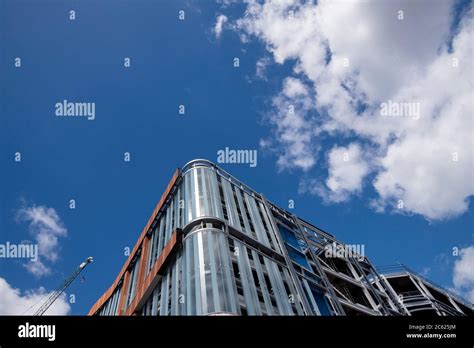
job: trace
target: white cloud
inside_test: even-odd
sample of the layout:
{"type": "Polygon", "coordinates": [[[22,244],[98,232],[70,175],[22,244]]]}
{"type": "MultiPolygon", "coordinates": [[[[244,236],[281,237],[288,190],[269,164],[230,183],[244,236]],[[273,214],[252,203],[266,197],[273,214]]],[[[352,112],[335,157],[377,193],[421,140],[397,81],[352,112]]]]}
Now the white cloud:
{"type": "Polygon", "coordinates": [[[239,2],[239,0],[217,0],[217,3],[221,5],[221,7],[225,8],[233,4],[234,3],[239,2]]]}
{"type": "MultiPolygon", "coordinates": [[[[12,287],[4,278],[0,277],[0,315],[32,315],[41,305],[46,297],[51,293],[47,292],[43,287],[33,290],[27,291],[22,293],[19,289],[12,287]]],[[[45,313],[45,315],[67,315],[70,311],[70,306],[66,299],[65,294],[62,294],[45,313]]]]}
{"type": "MultiPolygon", "coordinates": [[[[67,236],[67,230],[61,220],[54,208],[50,208],[43,206],[36,206],[34,205],[30,207],[24,207],[19,210],[18,215],[19,219],[29,223],[29,229],[30,233],[35,239],[38,245],[38,250],[40,258],[43,258],[50,262],[56,262],[59,257],[59,238],[67,236]]],[[[47,275],[51,273],[51,269],[40,259],[38,261],[25,264],[25,268],[33,274],[39,277],[47,275]]]]}
{"type": "Polygon", "coordinates": [[[456,261],[454,265],[453,278],[453,282],[456,291],[466,296],[471,303],[474,303],[474,245],[466,248],[460,249],[459,254],[459,260],[456,261]]]}
{"type": "MultiPolygon", "coordinates": [[[[249,2],[244,16],[236,21],[235,27],[246,40],[253,36],[262,40],[277,63],[281,64],[289,60],[295,63],[292,76],[284,81],[300,81],[294,87],[307,90],[301,103],[302,93],[296,93],[295,114],[291,117],[285,115],[292,98],[287,82],[283,84],[283,91],[274,98],[273,109],[269,112],[275,144],[279,149],[278,163],[281,169],[299,168],[307,171],[315,165],[323,134],[336,142],[343,136],[356,137],[373,156],[371,163],[375,172],[374,187],[378,195],[375,206],[392,208],[397,200],[403,200],[405,211],[420,214],[431,220],[453,217],[467,211],[469,197],[474,194],[473,113],[473,44],[472,9],[465,14],[450,48],[447,43],[450,37],[454,1],[346,1],[322,0],[317,3],[310,1],[249,2]],[[420,106],[420,114],[407,117],[383,117],[380,112],[380,104],[391,100],[398,103],[413,103],[420,106]],[[398,20],[399,10],[403,10],[403,20],[398,20]]],[[[319,194],[333,191],[334,185],[351,181],[354,174],[349,171],[341,172],[335,180],[330,168],[325,190],[307,188],[319,194]]]]}
{"type": "Polygon", "coordinates": [[[474,289],[473,289],[469,291],[465,294],[465,295],[468,300],[471,304],[474,303],[474,289]]]}
{"type": "Polygon", "coordinates": [[[51,269],[47,266],[39,259],[35,261],[31,261],[24,264],[23,265],[28,272],[39,278],[39,277],[46,276],[50,275],[52,273],[51,269]]]}
{"type": "Polygon", "coordinates": [[[257,77],[261,79],[266,80],[266,70],[271,61],[268,57],[264,57],[260,59],[259,59],[256,64],[256,71],[255,73],[257,77]]]}
{"type": "Polygon", "coordinates": [[[218,16],[217,17],[216,22],[213,30],[216,37],[216,38],[220,38],[220,37],[222,33],[224,24],[227,22],[228,18],[224,15],[220,15],[218,16]]]}
{"type": "Polygon", "coordinates": [[[277,63],[283,63],[288,59],[301,57],[303,52],[305,57],[316,63],[316,58],[320,58],[322,63],[324,60],[324,51],[320,53],[320,37],[317,27],[307,23],[314,23],[316,16],[315,8],[310,3],[301,7],[303,10],[296,12],[292,20],[289,15],[290,7],[292,8],[293,1],[282,0],[261,4],[254,1],[249,1],[245,16],[236,22],[236,27],[242,30],[244,33],[257,36],[263,39],[267,45],[267,49],[273,54],[274,58],[277,63]]]}
{"type": "Polygon", "coordinates": [[[420,101],[423,110],[421,119],[415,122],[412,128],[405,127],[404,132],[395,143],[391,144],[381,162],[383,168],[373,184],[383,200],[396,196],[404,200],[404,204],[412,211],[433,219],[455,216],[467,210],[468,206],[468,197],[474,194],[474,183],[472,172],[474,161],[472,136],[473,132],[473,112],[474,108],[472,86],[472,34],[472,29],[464,29],[454,40],[454,54],[444,53],[428,67],[427,76],[400,90],[401,99],[408,95],[414,100],[420,101]],[[452,59],[457,56],[463,63],[457,68],[452,68],[452,59]]]}
{"type": "MultiPolygon", "coordinates": [[[[306,85],[296,78],[289,77],[284,81],[282,92],[273,99],[273,103],[275,114],[270,114],[268,120],[275,128],[275,133],[278,139],[279,144],[283,145],[283,149],[278,159],[279,168],[287,168],[296,167],[305,171],[311,168],[315,164],[315,160],[312,142],[311,144],[313,130],[311,124],[307,118],[307,113],[311,107],[311,95],[309,90],[306,85]]],[[[264,142],[268,148],[269,143],[274,144],[273,139],[269,139],[264,142]]]]}
{"type": "Polygon", "coordinates": [[[362,188],[362,181],[369,171],[369,166],[363,157],[362,152],[358,144],[353,143],[346,147],[334,147],[329,154],[329,175],[326,181],[326,185],[329,190],[328,195],[329,200],[336,202],[341,202],[347,200],[351,193],[361,192],[362,188]]]}

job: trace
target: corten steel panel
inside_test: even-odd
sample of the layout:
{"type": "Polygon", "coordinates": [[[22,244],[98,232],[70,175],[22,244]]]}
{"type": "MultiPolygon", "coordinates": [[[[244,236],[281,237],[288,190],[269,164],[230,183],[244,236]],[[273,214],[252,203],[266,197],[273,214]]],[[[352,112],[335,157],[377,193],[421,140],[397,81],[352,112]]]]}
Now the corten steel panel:
{"type": "MultiPolygon", "coordinates": [[[[148,255],[148,251],[150,242],[150,238],[146,238],[143,242],[142,251],[142,256],[141,258],[139,271],[137,279],[137,287],[135,295],[135,299],[141,296],[141,294],[143,287],[143,280],[145,276],[146,272],[146,266],[147,264],[146,259],[148,255]]],[[[133,307],[131,302],[131,304],[132,305],[128,308],[133,307]]]]}
{"type": "Polygon", "coordinates": [[[117,308],[117,314],[120,315],[122,314],[126,305],[127,293],[130,281],[130,273],[126,273],[128,274],[125,274],[124,282],[123,282],[121,290],[121,294],[117,308]]]}
{"type": "MultiPolygon", "coordinates": [[[[145,239],[147,232],[159,211],[165,202],[170,192],[177,181],[180,177],[181,170],[178,167],[175,171],[172,177],[149,219],[147,223],[139,237],[135,245],[125,263],[111,287],[102,295],[92,307],[87,315],[93,315],[110,297],[120,281],[123,275],[126,273],[131,261],[142,244],[145,239]]],[[[136,280],[141,284],[143,280],[143,274],[140,269],[139,277],[141,277],[136,280]]],[[[125,297],[126,293],[125,280],[122,289],[122,297],[125,297]]],[[[123,303],[121,299],[121,304],[123,303]]]]}
{"type": "Polygon", "coordinates": [[[141,306],[148,296],[153,290],[156,284],[161,277],[159,275],[164,267],[166,266],[173,254],[179,244],[178,241],[178,231],[173,232],[159,257],[155,262],[154,265],[144,280],[139,283],[139,288],[134,298],[127,309],[124,315],[133,315],[139,306],[141,306]]]}

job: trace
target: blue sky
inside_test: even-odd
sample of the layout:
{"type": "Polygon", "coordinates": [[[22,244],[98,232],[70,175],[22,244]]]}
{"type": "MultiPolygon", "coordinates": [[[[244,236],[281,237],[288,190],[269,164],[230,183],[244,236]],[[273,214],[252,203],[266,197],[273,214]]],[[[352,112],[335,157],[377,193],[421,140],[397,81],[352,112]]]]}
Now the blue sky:
{"type": "MultiPolygon", "coordinates": [[[[0,259],[0,287],[6,295],[19,288],[14,298],[20,309],[42,292],[38,288],[53,289],[88,255],[96,260],[84,273],[85,281],[76,281],[67,292],[76,295],[76,302],[70,305],[70,314],[84,314],[113,281],[126,259],[124,247],[132,247],[175,169],[196,157],[216,161],[219,149],[258,149],[258,164],[254,169],[244,164],[222,164],[223,168],[284,208],[290,199],[295,200],[295,213],[348,243],[364,243],[367,255],[376,266],[402,262],[448,288],[453,288],[453,267],[467,257],[473,242],[472,182],[459,187],[463,180],[472,181],[472,141],[460,152],[468,167],[443,172],[424,156],[407,162],[394,151],[404,147],[404,142],[374,140],[384,126],[370,134],[349,125],[347,120],[336,120],[337,110],[320,102],[325,95],[315,86],[329,76],[314,70],[302,47],[317,44],[295,35],[296,49],[274,34],[278,24],[287,29],[285,20],[251,16],[248,5],[236,3],[160,1],[89,1],[0,1],[0,136],[2,175],[0,206],[0,243],[34,241],[45,227],[58,239],[53,246],[58,259],[41,258],[51,273],[40,277],[29,273],[21,259],[0,259]],[[55,117],[55,103],[65,100],[96,103],[96,119],[55,117]],[[296,104],[298,119],[285,119],[277,116],[289,102],[296,104]],[[406,208],[402,213],[393,208],[394,186],[401,189],[406,208]],[[338,170],[337,149],[352,156],[347,169],[338,170]],[[432,192],[436,192],[442,191],[457,192],[456,196],[448,197],[445,205],[433,199],[432,192]],[[418,172],[425,172],[427,185],[418,193],[418,172]],[[221,33],[214,28],[219,15],[225,16],[221,33]],[[389,164],[407,165],[401,174],[389,164]],[[460,256],[452,256],[452,247],[466,251],[460,256]],[[185,105],[186,115],[178,115],[178,105],[185,105]],[[131,153],[131,162],[123,161],[124,151],[131,153]],[[76,20],[69,20],[69,10],[76,10],[76,20]],[[76,209],[69,209],[69,199],[76,199],[76,209]],[[125,57],[132,59],[130,68],[123,67],[125,57]],[[179,10],[185,10],[185,21],[178,20],[179,10]],[[233,58],[239,57],[240,67],[233,67],[233,58]],[[16,151],[21,153],[21,162],[14,161],[16,151]],[[21,67],[14,67],[16,58],[21,57],[21,67]],[[438,171],[445,179],[433,176],[438,171]],[[358,177],[345,177],[358,172],[358,177]],[[387,177],[398,179],[393,184],[387,177]]],[[[406,97],[403,87],[410,83],[397,77],[400,66],[386,66],[386,80],[365,78],[362,64],[357,75],[346,77],[360,101],[374,106],[389,95],[406,97]]],[[[425,40],[452,45],[450,37],[456,36],[469,9],[469,2],[456,2],[449,6],[439,5],[439,12],[421,2],[441,33],[425,40]]],[[[443,52],[427,47],[415,53],[435,67],[443,52]]],[[[341,41],[330,27],[321,31],[327,34],[334,61],[341,41]]],[[[465,295],[471,292],[474,280],[464,273],[456,284],[465,295]]],[[[469,118],[463,127],[472,132],[472,104],[467,104],[469,118]]],[[[266,8],[266,14],[281,15],[282,9],[266,8]]],[[[415,40],[398,41],[401,47],[418,44],[415,40]]],[[[311,8],[294,6],[297,17],[311,8]]],[[[401,132],[419,140],[409,126],[401,132]]],[[[423,91],[415,94],[420,101],[430,100],[423,91]]],[[[398,61],[410,61],[410,54],[400,55],[398,61]]],[[[436,141],[436,131],[422,133],[436,141]]],[[[453,49],[462,57],[462,42],[453,49]]],[[[409,22],[407,30],[418,31],[417,26],[409,22]]],[[[360,107],[354,117],[364,118],[360,107]]],[[[436,89],[429,93],[443,99],[436,89]]],[[[387,42],[398,40],[386,34],[387,42]]],[[[426,75],[432,70],[419,68],[426,75]]],[[[68,310],[64,305],[57,313],[68,310]]],[[[306,32],[302,26],[296,33],[306,32]]]]}

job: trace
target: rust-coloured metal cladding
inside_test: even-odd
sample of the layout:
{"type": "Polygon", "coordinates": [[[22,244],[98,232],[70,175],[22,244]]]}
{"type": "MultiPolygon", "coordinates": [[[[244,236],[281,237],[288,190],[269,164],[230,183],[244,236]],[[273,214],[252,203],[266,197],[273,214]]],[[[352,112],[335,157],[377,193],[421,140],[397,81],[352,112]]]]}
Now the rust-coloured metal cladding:
{"type": "MultiPolygon", "coordinates": [[[[125,315],[133,315],[137,309],[147,297],[153,290],[155,285],[161,277],[160,272],[166,265],[170,258],[174,253],[178,246],[179,230],[172,233],[169,240],[164,247],[163,251],[155,262],[152,268],[144,280],[143,277],[138,278],[142,280],[138,283],[138,289],[136,294],[134,298],[126,310],[125,315]]],[[[142,264],[146,264],[144,261],[142,264]]],[[[143,272],[145,269],[143,267],[143,272]]]]}
{"type": "MultiPolygon", "coordinates": [[[[126,273],[124,277],[125,277],[124,280],[121,290],[121,294],[120,299],[118,306],[117,311],[119,315],[122,315],[126,304],[126,296],[121,295],[125,293],[125,289],[128,289],[130,280],[130,274],[128,273],[126,273]]],[[[98,310],[103,303],[97,308],[98,310]]],[[[112,294],[113,290],[111,293],[112,294]]]]}
{"type": "MultiPolygon", "coordinates": [[[[164,192],[155,207],[145,227],[144,228],[126,261],[111,287],[101,296],[91,308],[88,315],[93,315],[110,297],[113,293],[122,278],[125,274],[124,282],[122,288],[122,295],[128,284],[128,276],[127,271],[133,259],[140,247],[142,247],[142,252],[146,252],[148,245],[146,235],[156,216],[166,201],[172,189],[180,177],[181,173],[180,167],[174,173],[164,192]]],[[[138,282],[137,295],[135,299],[139,298],[140,293],[143,293],[144,286],[143,281],[145,270],[145,262],[142,262],[138,276],[138,282]]],[[[125,296],[121,296],[120,302],[117,313],[122,314],[125,306],[125,296]]],[[[165,248],[172,244],[171,249],[172,249],[174,245],[170,239],[165,248]]],[[[174,235],[174,243],[176,243],[176,235],[174,235]]],[[[134,302],[128,307],[131,308],[134,302]]],[[[155,265],[159,263],[158,260],[155,265]]]]}

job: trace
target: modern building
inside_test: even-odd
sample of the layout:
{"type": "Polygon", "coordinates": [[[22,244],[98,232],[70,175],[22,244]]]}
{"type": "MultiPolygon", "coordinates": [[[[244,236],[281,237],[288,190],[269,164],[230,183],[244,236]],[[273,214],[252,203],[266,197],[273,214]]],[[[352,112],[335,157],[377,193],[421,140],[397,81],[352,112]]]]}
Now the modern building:
{"type": "MultiPolygon", "coordinates": [[[[112,285],[91,308],[89,315],[412,315],[416,311],[407,303],[408,299],[398,295],[413,290],[395,276],[382,276],[359,249],[350,247],[339,241],[332,235],[270,202],[266,198],[207,160],[194,160],[175,172],[125,264],[112,285]]],[[[459,301],[449,298],[442,303],[453,310],[433,310],[437,314],[466,314],[473,309],[468,305],[461,306],[459,301]]],[[[422,294],[434,305],[435,294],[430,289],[422,294]]]]}

